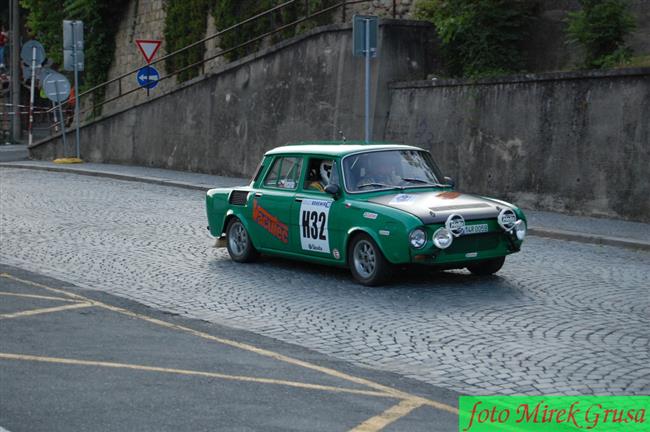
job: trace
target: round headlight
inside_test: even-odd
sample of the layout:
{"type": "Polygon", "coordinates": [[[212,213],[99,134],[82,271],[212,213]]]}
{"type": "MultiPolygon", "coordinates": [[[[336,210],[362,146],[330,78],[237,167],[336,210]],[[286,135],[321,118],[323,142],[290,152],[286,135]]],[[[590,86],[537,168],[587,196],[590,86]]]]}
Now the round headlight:
{"type": "Polygon", "coordinates": [[[423,248],[426,243],[426,236],[425,232],[421,229],[415,229],[410,233],[409,238],[411,246],[417,249],[423,248]]]}
{"type": "Polygon", "coordinates": [[[446,249],[452,244],[453,240],[453,235],[448,229],[444,228],[440,228],[433,234],[433,242],[436,247],[442,249],[446,249]]]}
{"type": "Polygon", "coordinates": [[[527,228],[526,229],[526,224],[523,220],[519,220],[515,223],[514,228],[514,230],[518,239],[518,240],[522,241],[524,238],[526,234],[527,228]]]}

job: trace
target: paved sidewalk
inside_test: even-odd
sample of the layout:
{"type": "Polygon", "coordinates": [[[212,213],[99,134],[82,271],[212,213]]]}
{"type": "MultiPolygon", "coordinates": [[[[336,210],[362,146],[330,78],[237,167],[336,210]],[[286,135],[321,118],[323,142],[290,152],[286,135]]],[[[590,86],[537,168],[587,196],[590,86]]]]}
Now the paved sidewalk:
{"type": "MultiPolygon", "coordinates": [[[[611,219],[573,216],[543,211],[525,210],[529,224],[529,235],[598,244],[604,244],[639,249],[650,250],[650,224],[611,219]]],[[[73,173],[124,180],[150,183],[196,190],[204,190],[216,187],[227,187],[248,184],[249,179],[229,177],[136,166],[91,163],[60,165],[50,162],[30,160],[30,161],[7,162],[0,164],[2,166],[73,173]]]]}
{"type": "Polygon", "coordinates": [[[19,161],[23,161],[28,159],[29,155],[27,148],[27,145],[18,144],[14,145],[12,144],[8,145],[4,145],[0,144],[0,162],[19,161]]]}

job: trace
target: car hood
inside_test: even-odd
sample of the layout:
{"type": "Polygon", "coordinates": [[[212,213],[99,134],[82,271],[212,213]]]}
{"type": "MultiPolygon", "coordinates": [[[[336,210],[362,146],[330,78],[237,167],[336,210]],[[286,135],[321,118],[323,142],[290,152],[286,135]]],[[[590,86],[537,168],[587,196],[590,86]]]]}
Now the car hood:
{"type": "Polygon", "coordinates": [[[459,214],[466,220],[496,218],[501,210],[510,206],[483,197],[451,191],[441,192],[442,191],[430,192],[400,193],[378,196],[367,201],[396,208],[414,215],[421,219],[424,224],[444,223],[451,214],[459,214]]]}

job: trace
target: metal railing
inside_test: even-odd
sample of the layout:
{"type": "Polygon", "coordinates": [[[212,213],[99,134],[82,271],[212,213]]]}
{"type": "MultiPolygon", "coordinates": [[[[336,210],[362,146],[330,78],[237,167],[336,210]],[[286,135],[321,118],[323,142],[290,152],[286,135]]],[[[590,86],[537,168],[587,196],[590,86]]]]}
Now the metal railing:
{"type": "MultiPolygon", "coordinates": [[[[135,92],[142,91],[142,87],[135,87],[126,91],[122,91],[122,80],[128,77],[132,78],[143,66],[158,64],[206,42],[238,30],[247,25],[277,12],[291,5],[305,2],[305,15],[289,23],[274,28],[270,31],[252,38],[240,44],[226,49],[222,49],[214,55],[178,69],[160,77],[158,83],[193,68],[201,67],[201,74],[205,74],[205,64],[227,54],[263,40],[290,28],[294,28],[302,23],[310,21],[340,9],[342,23],[347,21],[348,6],[364,3],[369,3],[373,0],[353,0],[341,1],[335,4],[313,12],[309,12],[309,0],[288,0],[278,5],[204,38],[166,55],[156,60],[129,71],[91,88],[79,94],[80,107],[82,106],[81,101],[93,96],[99,91],[106,91],[109,85],[117,84],[117,95],[97,101],[94,97],[91,102],[91,106],[79,112],[79,116],[84,115],[90,112],[97,113],[99,108],[106,104],[113,102],[135,92]]],[[[392,9],[392,17],[396,18],[397,6],[397,0],[393,0],[392,9]]],[[[64,106],[70,102],[65,101],[64,106]]],[[[55,124],[51,127],[59,127],[55,124]]],[[[55,109],[51,108],[48,112],[55,109]]]]}

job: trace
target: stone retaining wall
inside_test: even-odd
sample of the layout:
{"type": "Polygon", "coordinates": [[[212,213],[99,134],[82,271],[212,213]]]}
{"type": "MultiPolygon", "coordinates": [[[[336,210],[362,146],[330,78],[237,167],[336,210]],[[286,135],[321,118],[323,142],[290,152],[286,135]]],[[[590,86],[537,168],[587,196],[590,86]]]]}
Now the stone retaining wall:
{"type": "Polygon", "coordinates": [[[392,86],[390,114],[385,138],[431,149],[446,173],[457,179],[460,189],[504,197],[526,207],[595,216],[615,217],[650,222],[650,79],[650,68],[600,72],[540,74],[474,82],[454,80],[399,83],[392,86]]]}

